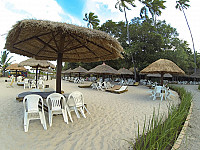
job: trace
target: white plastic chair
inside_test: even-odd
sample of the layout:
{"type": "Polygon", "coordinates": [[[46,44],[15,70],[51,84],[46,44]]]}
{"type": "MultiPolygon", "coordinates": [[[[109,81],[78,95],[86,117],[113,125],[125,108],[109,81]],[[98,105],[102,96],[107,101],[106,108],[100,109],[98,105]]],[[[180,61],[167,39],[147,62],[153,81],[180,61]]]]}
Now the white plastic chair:
{"type": "Polygon", "coordinates": [[[37,84],[38,84],[37,88],[38,86],[38,89],[44,89],[44,81],[40,79],[40,81],[39,79],[37,84]]]}
{"type": "Polygon", "coordinates": [[[25,132],[28,132],[29,122],[31,120],[33,120],[40,119],[41,123],[42,124],[44,129],[47,130],[46,122],[44,113],[43,104],[43,98],[39,95],[34,94],[30,94],[30,95],[25,96],[23,100],[24,110],[24,128],[25,132]],[[40,101],[41,105],[42,108],[40,110],[38,106],[40,101]]]}
{"type": "Polygon", "coordinates": [[[18,76],[17,78],[17,82],[22,82],[22,76],[18,76]]]}
{"type": "MultiPolygon", "coordinates": [[[[66,109],[67,110],[68,110],[68,106],[66,104],[66,100],[64,96],[62,94],[58,93],[54,93],[50,94],[47,98],[46,101],[48,108],[49,121],[49,125],[52,126],[52,119],[54,114],[62,114],[64,119],[64,123],[65,121],[68,125],[68,118],[66,109]]],[[[71,116],[70,117],[71,119],[71,116]]]]}
{"type": "Polygon", "coordinates": [[[36,88],[36,82],[37,81],[33,80],[32,79],[30,87],[32,88],[36,88]]]}
{"type": "Polygon", "coordinates": [[[102,90],[103,92],[103,87],[102,82],[97,82],[97,90],[102,90]]]}
{"type": "Polygon", "coordinates": [[[97,83],[93,83],[92,85],[92,89],[97,89],[97,83]]]}
{"type": "Polygon", "coordinates": [[[28,86],[29,89],[30,87],[29,79],[24,79],[24,89],[28,86]]]}
{"type": "Polygon", "coordinates": [[[152,96],[154,101],[157,97],[160,97],[162,102],[163,98],[163,92],[162,94],[163,87],[161,86],[155,86],[155,88],[152,92],[152,96]]]}
{"type": "MultiPolygon", "coordinates": [[[[85,119],[86,117],[84,113],[84,109],[85,110],[90,114],[90,113],[87,109],[84,104],[84,98],[82,93],[78,91],[75,91],[71,93],[68,97],[67,104],[69,108],[68,111],[69,114],[71,114],[71,111],[75,111],[77,118],[80,118],[80,116],[78,112],[79,110],[80,112],[85,119]]],[[[72,122],[73,122],[72,118],[70,118],[72,122]]]]}

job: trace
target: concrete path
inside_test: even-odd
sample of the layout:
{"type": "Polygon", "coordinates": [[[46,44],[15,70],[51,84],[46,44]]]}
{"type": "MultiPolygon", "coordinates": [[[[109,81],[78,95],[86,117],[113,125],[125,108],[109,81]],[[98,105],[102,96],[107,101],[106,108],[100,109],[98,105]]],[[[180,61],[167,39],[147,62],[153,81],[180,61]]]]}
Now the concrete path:
{"type": "Polygon", "coordinates": [[[189,123],[189,125],[186,131],[186,134],[183,139],[181,145],[178,150],[200,150],[200,90],[198,90],[198,86],[196,85],[182,85],[185,89],[193,94],[193,108],[191,117],[189,123]]]}

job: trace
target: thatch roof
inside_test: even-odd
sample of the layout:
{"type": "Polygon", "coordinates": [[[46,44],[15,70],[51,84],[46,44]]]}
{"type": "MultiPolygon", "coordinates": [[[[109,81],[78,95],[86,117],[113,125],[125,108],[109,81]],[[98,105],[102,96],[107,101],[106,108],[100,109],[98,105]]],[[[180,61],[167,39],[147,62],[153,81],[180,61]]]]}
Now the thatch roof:
{"type": "Polygon", "coordinates": [[[9,65],[6,69],[8,70],[12,70],[25,71],[27,70],[25,67],[17,65],[19,64],[17,63],[9,65]]]}
{"type": "Polygon", "coordinates": [[[115,69],[109,66],[104,63],[101,65],[99,65],[92,69],[88,71],[88,73],[103,74],[119,74],[119,72],[115,69]]]}
{"type": "Polygon", "coordinates": [[[70,68],[67,70],[62,71],[62,73],[65,73],[63,74],[67,73],[71,73],[72,69],[70,68]]]}
{"type": "Polygon", "coordinates": [[[156,73],[163,74],[167,73],[174,74],[185,74],[185,72],[181,69],[173,62],[169,60],[165,59],[159,59],[148,66],[141,71],[139,72],[142,73],[154,73],[152,74],[156,73]]]}
{"type": "Polygon", "coordinates": [[[118,70],[119,74],[126,75],[134,75],[132,74],[134,73],[129,70],[125,68],[122,68],[118,70]]]}
{"type": "Polygon", "coordinates": [[[17,22],[9,32],[6,41],[5,48],[11,52],[41,60],[45,59],[46,60],[57,60],[58,53],[63,53],[62,61],[73,62],[94,62],[114,59],[122,57],[121,52],[123,52],[123,49],[117,40],[106,33],[101,31],[73,25],[71,24],[55,22],[51,21],[37,20],[28,19],[17,22]]]}
{"type": "Polygon", "coordinates": [[[34,68],[38,67],[39,68],[49,68],[47,67],[55,68],[55,66],[51,63],[45,60],[37,60],[33,58],[29,58],[31,59],[28,59],[19,63],[19,66],[29,66],[34,68]]]}
{"type": "Polygon", "coordinates": [[[80,66],[70,71],[73,73],[86,73],[88,71],[86,69],[80,66]]]}

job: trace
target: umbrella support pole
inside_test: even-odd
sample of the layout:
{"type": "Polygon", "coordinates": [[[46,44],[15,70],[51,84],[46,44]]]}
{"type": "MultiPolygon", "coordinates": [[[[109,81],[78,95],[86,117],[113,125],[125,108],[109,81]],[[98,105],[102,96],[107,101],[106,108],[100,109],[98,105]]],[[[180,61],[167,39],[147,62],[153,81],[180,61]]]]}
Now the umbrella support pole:
{"type": "Polygon", "coordinates": [[[61,93],[61,77],[62,65],[62,61],[63,53],[58,53],[57,64],[56,80],[56,91],[57,93],[61,93]]]}

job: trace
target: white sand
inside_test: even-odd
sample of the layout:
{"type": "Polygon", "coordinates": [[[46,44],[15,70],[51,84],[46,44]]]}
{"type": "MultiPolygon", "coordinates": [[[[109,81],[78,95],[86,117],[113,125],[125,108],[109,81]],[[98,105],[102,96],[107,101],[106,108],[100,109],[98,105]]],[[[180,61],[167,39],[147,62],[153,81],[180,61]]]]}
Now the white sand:
{"type": "MultiPolygon", "coordinates": [[[[52,127],[49,127],[48,120],[48,115],[46,112],[47,131],[44,130],[39,120],[30,121],[29,130],[26,134],[24,131],[23,124],[23,103],[19,102],[15,99],[18,94],[29,90],[15,84],[13,88],[7,88],[8,83],[4,82],[5,78],[0,78],[0,107],[1,105],[0,114],[0,149],[9,149],[14,150],[18,149],[22,150],[33,149],[45,149],[52,150],[50,149],[67,150],[99,150],[122,149],[127,149],[129,145],[124,139],[128,140],[136,137],[138,122],[140,125],[140,129],[142,129],[145,117],[146,116],[147,121],[152,115],[154,107],[156,112],[160,106],[160,113],[167,113],[167,106],[171,103],[178,104],[179,102],[178,94],[174,92],[175,96],[171,96],[171,100],[161,101],[158,99],[154,101],[149,97],[148,88],[144,86],[128,86],[128,92],[120,94],[116,94],[107,92],[93,90],[90,88],[78,88],[78,84],[70,83],[66,81],[62,81],[62,88],[67,94],[77,90],[83,93],[88,109],[92,115],[86,113],[87,119],[83,118],[77,119],[74,113],[72,115],[74,122],[68,124],[64,123],[62,116],[60,115],[53,117],[53,123],[52,127]]],[[[55,80],[51,80],[49,81],[45,81],[45,84],[49,84],[51,88],[55,88],[55,80]]]]}

